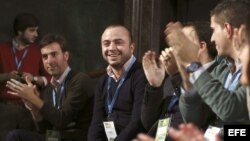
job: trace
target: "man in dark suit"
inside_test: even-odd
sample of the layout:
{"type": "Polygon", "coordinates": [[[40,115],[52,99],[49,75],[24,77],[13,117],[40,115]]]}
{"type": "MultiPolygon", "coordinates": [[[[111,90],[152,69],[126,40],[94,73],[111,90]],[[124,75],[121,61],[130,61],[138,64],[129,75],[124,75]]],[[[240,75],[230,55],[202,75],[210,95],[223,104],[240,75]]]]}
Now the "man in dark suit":
{"type": "Polygon", "coordinates": [[[13,79],[7,82],[7,85],[11,90],[10,94],[16,95],[22,98],[37,124],[38,129],[42,134],[21,130],[15,130],[9,133],[6,139],[8,141],[22,140],[23,141],[42,141],[55,139],[65,141],[85,141],[87,138],[87,132],[92,115],[93,99],[93,86],[88,76],[84,74],[71,69],[68,64],[69,54],[66,47],[66,42],[64,38],[58,35],[49,34],[44,37],[40,43],[43,63],[46,70],[52,77],[50,85],[40,94],[28,79],[26,78],[27,84],[23,84],[13,79]]]}
{"type": "MultiPolygon", "coordinates": [[[[157,124],[160,119],[171,117],[171,122],[170,126],[176,128],[183,122],[182,116],[178,105],[179,99],[181,92],[182,79],[178,71],[178,66],[172,53],[171,49],[167,48],[161,53],[159,65],[157,65],[155,53],[150,51],[145,54],[143,58],[143,66],[147,79],[149,83],[146,87],[145,91],[145,95],[142,108],[142,122],[144,126],[147,130],[149,135],[155,136],[157,127],[157,124]],[[166,71],[169,76],[164,80],[166,71]]],[[[217,52],[214,46],[210,41],[210,37],[213,31],[209,27],[209,22],[195,22],[193,23],[188,23],[183,29],[184,34],[188,36],[192,40],[194,38],[198,38],[200,46],[199,52],[197,55],[200,61],[205,65],[210,72],[218,63],[214,60],[217,55],[217,52]]],[[[202,106],[208,110],[210,110],[207,106],[202,106]]],[[[208,118],[212,117],[208,114],[207,114],[208,118]]],[[[169,137],[165,140],[171,140],[169,137]]],[[[144,140],[140,138],[140,136],[139,139],[144,140]]]]}
{"type": "Polygon", "coordinates": [[[128,141],[134,138],[138,132],[142,132],[143,130],[140,119],[141,111],[141,105],[143,97],[144,89],[147,82],[141,65],[137,62],[135,57],[133,56],[133,52],[135,47],[133,42],[132,37],[128,29],[123,26],[119,25],[111,25],[105,29],[102,35],[101,41],[102,47],[102,54],[104,58],[108,64],[107,73],[100,78],[96,91],[95,96],[94,113],[90,128],[89,127],[88,141],[102,141],[111,140],[124,141],[128,141]]]}

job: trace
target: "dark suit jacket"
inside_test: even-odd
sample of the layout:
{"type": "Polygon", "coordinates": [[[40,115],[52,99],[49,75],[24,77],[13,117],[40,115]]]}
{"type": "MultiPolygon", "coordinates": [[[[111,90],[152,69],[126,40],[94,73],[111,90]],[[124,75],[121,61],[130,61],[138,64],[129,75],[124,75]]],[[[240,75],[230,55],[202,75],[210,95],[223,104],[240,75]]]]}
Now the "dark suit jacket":
{"type": "MultiPolygon", "coordinates": [[[[147,82],[141,64],[135,62],[130,69],[126,78],[120,90],[111,115],[111,118],[114,122],[116,130],[118,137],[114,140],[125,141],[129,141],[136,137],[137,133],[144,131],[143,127],[142,127],[140,119],[141,111],[141,107],[145,86],[147,82]]],[[[108,75],[106,74],[100,78],[96,91],[95,96],[94,113],[90,128],[89,127],[88,141],[106,141],[107,139],[103,125],[103,121],[107,119],[107,108],[106,104],[107,92],[107,81],[108,75]]]]}
{"type": "Polygon", "coordinates": [[[175,74],[175,75],[167,77],[161,87],[156,88],[149,85],[146,86],[144,99],[143,101],[141,118],[143,125],[148,132],[149,135],[154,136],[155,136],[157,127],[158,120],[165,117],[167,114],[171,114],[172,116],[171,126],[177,128],[179,124],[183,122],[179,109],[178,104],[176,103],[172,111],[168,112],[169,105],[174,93],[179,97],[180,95],[181,77],[179,73],[175,74]]]}
{"type": "Polygon", "coordinates": [[[53,97],[52,93],[53,89],[52,85],[50,85],[42,92],[41,96],[45,103],[44,104],[40,111],[44,119],[43,121],[39,122],[39,126],[42,133],[47,129],[52,129],[62,131],[62,136],[66,138],[81,138],[81,140],[86,141],[87,137],[87,133],[88,129],[92,116],[93,98],[94,94],[92,82],[88,76],[82,73],[71,70],[67,76],[65,82],[65,87],[62,100],[61,108],[59,109],[55,108],[53,104],[53,97]],[[69,130],[74,131],[76,132],[69,132],[69,130]]]}

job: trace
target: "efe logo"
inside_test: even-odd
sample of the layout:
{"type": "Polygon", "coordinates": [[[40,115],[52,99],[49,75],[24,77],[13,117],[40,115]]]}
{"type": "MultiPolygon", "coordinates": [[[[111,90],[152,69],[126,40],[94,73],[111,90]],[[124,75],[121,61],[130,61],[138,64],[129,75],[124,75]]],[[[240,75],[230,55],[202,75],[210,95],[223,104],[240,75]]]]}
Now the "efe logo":
{"type": "Polygon", "coordinates": [[[246,136],[246,129],[228,129],[228,136],[246,136]]]}

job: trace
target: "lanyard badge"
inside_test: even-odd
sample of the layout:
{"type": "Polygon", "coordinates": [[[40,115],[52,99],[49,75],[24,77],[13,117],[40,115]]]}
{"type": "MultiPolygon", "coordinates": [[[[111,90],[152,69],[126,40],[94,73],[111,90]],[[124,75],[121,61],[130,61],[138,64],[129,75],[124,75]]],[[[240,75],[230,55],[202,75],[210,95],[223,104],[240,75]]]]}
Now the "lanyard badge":
{"type": "Polygon", "coordinates": [[[114,141],[117,136],[116,130],[115,129],[114,122],[112,121],[104,121],[103,123],[105,131],[108,141],[114,141]]]}
{"type": "Polygon", "coordinates": [[[46,133],[46,141],[60,141],[61,137],[61,135],[59,131],[49,130],[47,130],[46,133]]]}
{"type": "Polygon", "coordinates": [[[216,137],[219,133],[221,129],[222,128],[220,128],[213,126],[209,125],[209,126],[206,131],[204,135],[205,138],[209,141],[216,141],[216,137]]]}
{"type": "Polygon", "coordinates": [[[156,134],[155,141],[165,141],[166,137],[167,139],[168,134],[167,132],[171,122],[171,116],[166,118],[165,118],[158,121],[157,131],[156,134]]]}

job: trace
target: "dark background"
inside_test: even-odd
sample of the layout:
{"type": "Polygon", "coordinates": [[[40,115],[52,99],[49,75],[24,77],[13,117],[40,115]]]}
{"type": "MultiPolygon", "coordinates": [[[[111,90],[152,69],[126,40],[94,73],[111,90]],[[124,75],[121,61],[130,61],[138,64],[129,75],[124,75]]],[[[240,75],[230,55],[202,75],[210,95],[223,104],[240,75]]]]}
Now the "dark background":
{"type": "Polygon", "coordinates": [[[49,32],[62,34],[68,41],[70,48],[71,55],[71,59],[70,63],[72,67],[83,71],[88,72],[92,70],[97,70],[106,66],[105,62],[103,61],[101,53],[100,40],[101,35],[105,27],[110,24],[119,23],[123,23],[123,4],[123,0],[54,0],[0,0],[0,41],[7,41],[12,39],[13,35],[13,21],[16,14],[25,12],[32,13],[39,19],[40,23],[39,30],[40,38],[45,34],[49,32]]]}
{"type": "Polygon", "coordinates": [[[13,32],[12,24],[16,14],[25,12],[32,13],[39,19],[40,23],[39,31],[40,35],[40,39],[44,34],[51,32],[61,34],[66,37],[70,46],[71,58],[70,65],[74,68],[88,73],[93,72],[99,72],[99,70],[104,70],[106,66],[101,54],[100,37],[105,27],[110,24],[125,24],[131,31],[134,37],[137,47],[135,51],[135,55],[138,59],[140,61],[145,51],[151,49],[158,52],[166,46],[163,32],[166,24],[170,21],[183,21],[181,22],[204,20],[209,20],[209,12],[220,0],[0,0],[0,41],[12,40],[13,32]]]}

